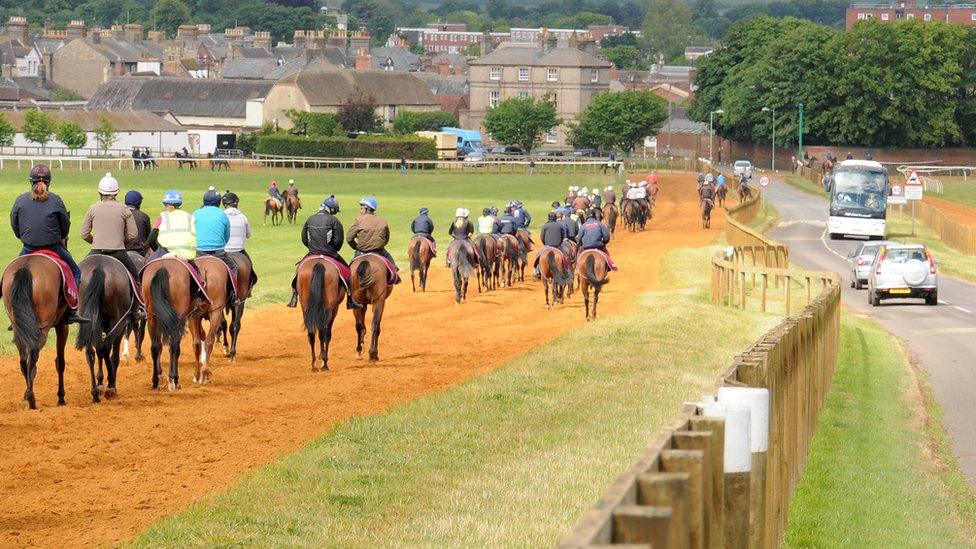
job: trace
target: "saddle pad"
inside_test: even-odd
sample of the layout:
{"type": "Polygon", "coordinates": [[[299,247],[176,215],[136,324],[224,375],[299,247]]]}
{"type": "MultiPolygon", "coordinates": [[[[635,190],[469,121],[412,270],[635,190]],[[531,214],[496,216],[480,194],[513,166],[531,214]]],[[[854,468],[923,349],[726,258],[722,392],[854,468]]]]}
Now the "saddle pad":
{"type": "Polygon", "coordinates": [[[329,263],[335,267],[339,273],[340,279],[348,294],[351,290],[350,280],[351,278],[351,272],[349,268],[337,260],[331,257],[319,254],[315,254],[313,255],[308,255],[299,262],[296,272],[302,268],[308,262],[321,259],[329,263]]]}
{"type": "Polygon", "coordinates": [[[558,253],[561,260],[563,269],[568,270],[571,268],[571,264],[569,258],[565,252],[561,249],[556,247],[550,246],[543,246],[538,252],[536,256],[534,266],[538,266],[540,260],[542,255],[548,250],[554,250],[558,253]]]}
{"type": "Polygon", "coordinates": [[[193,281],[200,290],[202,295],[209,303],[213,303],[206,291],[206,285],[201,276],[196,265],[175,254],[168,254],[161,257],[150,261],[142,268],[143,273],[148,266],[160,261],[171,260],[176,260],[186,269],[193,281]]]}
{"type": "Polygon", "coordinates": [[[400,283],[400,278],[397,269],[393,263],[385,257],[376,253],[371,252],[362,254],[356,257],[373,256],[383,261],[388,270],[388,284],[396,284],[400,283]]]}
{"type": "Polygon", "coordinates": [[[69,265],[65,262],[54,252],[50,250],[42,249],[30,253],[29,255],[43,256],[51,260],[59,267],[62,277],[62,292],[68,306],[73,309],[78,307],[78,287],[69,265]]]}
{"type": "Polygon", "coordinates": [[[592,254],[598,254],[602,256],[605,260],[607,264],[611,271],[617,271],[618,269],[616,265],[613,261],[609,254],[597,249],[591,249],[582,250],[577,257],[577,264],[582,265],[584,260],[587,255],[592,254]]]}

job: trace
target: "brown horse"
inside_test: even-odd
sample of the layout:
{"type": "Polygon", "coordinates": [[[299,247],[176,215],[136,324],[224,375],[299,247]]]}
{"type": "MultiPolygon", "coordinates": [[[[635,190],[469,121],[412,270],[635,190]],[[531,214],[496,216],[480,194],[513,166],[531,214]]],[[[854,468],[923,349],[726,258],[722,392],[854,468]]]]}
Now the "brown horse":
{"type": "Polygon", "coordinates": [[[596,250],[585,250],[578,255],[576,267],[579,280],[584,299],[586,315],[586,320],[596,319],[599,296],[603,285],[609,282],[608,277],[610,269],[606,259],[602,253],[596,250]],[[591,286],[594,291],[593,300],[592,317],[590,313],[590,290],[591,286]]]}
{"type": "Polygon", "coordinates": [[[716,199],[718,207],[725,207],[725,202],[728,190],[726,185],[719,185],[716,190],[716,199]]]}
{"type": "Polygon", "coordinates": [[[68,326],[65,320],[67,305],[62,292],[62,275],[59,267],[50,258],[28,255],[13,260],[4,271],[1,286],[6,312],[12,323],[14,341],[19,353],[20,367],[26,383],[24,401],[30,409],[37,409],[33,386],[37,371],[38,354],[46,342],[49,330],[53,327],[56,333],[56,353],[55,366],[58,373],[58,406],[64,406],[64,373],[65,363],[64,352],[68,335],[68,326]]]}
{"type": "MultiPolygon", "coordinates": [[[[196,311],[199,315],[210,305],[204,300],[194,298],[194,284],[186,267],[177,258],[163,258],[151,262],[143,269],[141,287],[147,311],[147,325],[149,330],[151,343],[151,356],[153,364],[152,381],[152,389],[158,389],[160,376],[162,372],[160,362],[163,345],[169,345],[169,358],[168,387],[171,392],[180,388],[178,365],[181,350],[180,345],[186,325],[186,318],[196,311]]],[[[190,331],[194,349],[199,349],[202,343],[199,331],[190,331]]]]}
{"type": "Polygon", "coordinates": [[[316,335],[319,342],[322,371],[328,371],[328,355],[333,325],[341,303],[345,297],[346,291],[337,268],[327,260],[319,258],[304,262],[297,272],[296,286],[303,312],[303,320],[311,352],[311,368],[313,372],[318,371],[316,364],[316,335]]]}
{"type": "Polygon", "coordinates": [[[271,216],[273,226],[280,225],[283,219],[283,204],[274,198],[268,197],[265,202],[264,225],[266,226],[269,212],[271,216]]]}
{"type": "Polygon", "coordinates": [[[520,249],[519,268],[519,282],[525,282],[525,272],[528,262],[527,255],[533,248],[533,241],[530,232],[524,228],[519,228],[516,232],[516,237],[519,241],[521,245],[520,249]]]}
{"type": "Polygon", "coordinates": [[[212,371],[209,364],[217,336],[224,322],[224,309],[233,307],[235,298],[229,272],[227,265],[218,256],[197,256],[195,261],[206,287],[207,294],[211,301],[207,308],[189,316],[190,327],[190,333],[197,334],[201,342],[199,348],[194,347],[196,368],[193,380],[198,383],[206,384],[211,381],[212,371]],[[203,320],[208,320],[208,327],[204,331],[203,320]]]}
{"type": "Polygon", "coordinates": [[[612,235],[614,233],[617,222],[619,216],[619,212],[616,204],[608,203],[602,207],[602,214],[606,224],[610,230],[612,235]]]}
{"type": "Polygon", "coordinates": [[[378,343],[385,302],[393,291],[393,285],[389,283],[387,263],[376,255],[364,255],[354,258],[350,265],[352,273],[351,278],[351,289],[353,300],[363,306],[353,310],[355,318],[357,334],[357,359],[361,359],[366,331],[365,319],[368,306],[373,305],[373,315],[371,325],[371,343],[369,351],[369,362],[374,363],[378,361],[378,343]]]}
{"type": "Polygon", "coordinates": [[[254,271],[252,262],[247,254],[240,252],[227,252],[234,260],[238,266],[238,290],[240,294],[233,300],[228,300],[225,309],[225,313],[230,315],[231,319],[229,325],[225,318],[221,318],[221,333],[226,356],[230,362],[236,362],[237,342],[241,328],[242,318],[245,309],[244,301],[251,296],[252,287],[257,283],[257,277],[254,271]]]}
{"type": "Polygon", "coordinates": [[[514,235],[506,234],[501,237],[501,246],[502,250],[501,257],[501,283],[505,286],[512,286],[515,281],[518,280],[518,272],[520,265],[521,247],[521,243],[514,235]]]}
{"type": "MultiPolygon", "coordinates": [[[[129,335],[134,333],[136,351],[135,360],[141,363],[144,359],[142,347],[146,331],[146,318],[134,319],[122,340],[121,360],[128,362],[130,354],[129,335]]],[[[138,271],[144,267],[147,261],[146,255],[129,250],[128,255],[138,271]]]]}
{"type": "Polygon", "coordinates": [[[100,402],[99,395],[102,391],[107,400],[117,395],[116,376],[120,360],[120,346],[133,324],[137,301],[128,272],[123,264],[113,257],[102,255],[90,255],[81,261],[82,282],[79,288],[79,313],[92,322],[80,324],[75,345],[77,349],[84,349],[91,377],[91,392],[93,404],[100,402]],[[107,370],[108,388],[103,387],[103,367],[107,370]],[[98,365],[97,378],[94,367],[97,357],[98,365]]]}
{"type": "Polygon", "coordinates": [[[636,200],[626,200],[623,205],[623,210],[622,214],[624,221],[624,226],[632,232],[646,229],[647,213],[644,207],[636,200]]]}
{"type": "Polygon", "coordinates": [[[708,198],[700,198],[700,210],[702,222],[702,228],[706,229],[710,228],[710,218],[711,214],[714,204],[712,200],[708,198]]]}
{"type": "Polygon", "coordinates": [[[470,276],[478,270],[478,253],[473,243],[469,240],[454,239],[448,247],[447,258],[451,268],[455,291],[456,304],[463,303],[466,299],[468,284],[470,276]]]}
{"type": "Polygon", "coordinates": [[[420,290],[425,293],[429,267],[434,254],[430,240],[426,236],[416,235],[410,241],[408,245],[408,258],[410,266],[410,273],[413,292],[417,291],[414,272],[417,272],[419,276],[420,290]]]}
{"type": "Polygon", "coordinates": [[[566,269],[564,265],[564,258],[562,253],[559,249],[551,247],[545,247],[539,252],[538,263],[546,300],[546,308],[551,309],[563,301],[564,294],[571,290],[573,274],[572,269],[566,269]],[[550,303],[550,286],[551,288],[551,306],[550,303]]]}
{"type": "Polygon", "coordinates": [[[740,203],[752,198],[752,192],[751,187],[745,186],[740,184],[738,190],[738,195],[740,203]]]}
{"type": "Polygon", "coordinates": [[[496,273],[501,249],[500,242],[492,236],[487,234],[476,234],[473,239],[473,242],[480,252],[479,258],[481,269],[479,275],[479,287],[483,286],[486,291],[490,291],[495,289],[497,285],[497,278],[496,273]]]}
{"type": "Polygon", "coordinates": [[[301,202],[298,196],[293,194],[286,194],[285,199],[285,209],[287,213],[287,219],[290,224],[294,224],[296,220],[298,212],[301,208],[301,202]]]}

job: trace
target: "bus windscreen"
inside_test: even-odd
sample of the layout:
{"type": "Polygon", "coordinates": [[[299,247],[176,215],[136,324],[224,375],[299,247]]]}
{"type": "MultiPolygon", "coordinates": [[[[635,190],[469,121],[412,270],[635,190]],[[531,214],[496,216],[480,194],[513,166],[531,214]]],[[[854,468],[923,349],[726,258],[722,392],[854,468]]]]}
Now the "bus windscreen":
{"type": "Polygon", "coordinates": [[[877,218],[884,218],[885,214],[888,188],[888,182],[887,175],[883,172],[867,170],[838,169],[834,175],[830,208],[830,216],[877,218]]]}

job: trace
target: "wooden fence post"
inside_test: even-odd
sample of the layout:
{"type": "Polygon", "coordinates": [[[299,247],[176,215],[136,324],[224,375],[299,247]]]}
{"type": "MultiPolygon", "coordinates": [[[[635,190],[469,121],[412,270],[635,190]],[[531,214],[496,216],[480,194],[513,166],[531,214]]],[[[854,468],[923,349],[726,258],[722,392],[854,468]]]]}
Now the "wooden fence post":
{"type": "Polygon", "coordinates": [[[689,513],[690,489],[690,473],[666,473],[656,472],[639,475],[637,479],[637,503],[641,505],[670,508],[671,512],[667,545],[663,547],[670,549],[684,549],[690,547],[689,513]]]}
{"type": "Polygon", "coordinates": [[[767,302],[768,273],[762,271],[761,276],[761,289],[760,312],[766,312],[767,302]]]}
{"type": "Polygon", "coordinates": [[[667,508],[632,505],[623,505],[615,509],[613,515],[613,544],[627,544],[646,543],[654,547],[668,547],[668,527],[671,517],[671,509],[667,508]]]}
{"type": "Polygon", "coordinates": [[[704,548],[703,493],[702,489],[703,479],[704,453],[700,451],[682,450],[663,450],[661,454],[660,465],[663,472],[680,472],[689,474],[689,486],[688,509],[690,541],[690,547],[697,549],[704,548]]]}

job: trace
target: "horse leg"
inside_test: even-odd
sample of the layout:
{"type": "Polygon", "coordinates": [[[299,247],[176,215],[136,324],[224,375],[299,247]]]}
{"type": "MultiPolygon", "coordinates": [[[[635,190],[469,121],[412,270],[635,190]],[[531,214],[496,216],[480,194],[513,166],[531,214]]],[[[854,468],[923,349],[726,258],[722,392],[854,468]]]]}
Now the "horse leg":
{"type": "Polygon", "coordinates": [[[546,309],[549,310],[551,309],[549,297],[549,280],[548,275],[542,277],[545,298],[546,300],[546,309]]]}
{"type": "Polygon", "coordinates": [[[136,323],[135,334],[136,354],[135,358],[137,362],[143,362],[145,357],[142,352],[142,345],[145,337],[146,327],[146,320],[142,319],[136,323]]]}
{"type": "Polygon", "coordinates": [[[581,280],[580,284],[584,299],[585,309],[586,321],[590,321],[590,312],[589,289],[589,284],[581,280]]]}
{"type": "Polygon", "coordinates": [[[231,362],[236,362],[236,346],[241,328],[244,306],[243,302],[238,304],[235,304],[232,310],[232,315],[230,327],[230,348],[228,353],[228,357],[231,362]]]}
{"type": "Polygon", "coordinates": [[[94,368],[95,358],[94,350],[90,347],[86,347],[85,351],[86,361],[89,368],[91,379],[91,394],[93,403],[100,403],[99,395],[99,391],[97,387],[96,376],[94,368]]]}
{"type": "Polygon", "coordinates": [[[160,362],[162,350],[161,336],[154,322],[149,322],[150,340],[150,352],[153,369],[151,378],[152,382],[152,389],[158,390],[159,386],[159,378],[161,374],[161,366],[160,362]]]}
{"type": "Polygon", "coordinates": [[[594,287],[593,311],[592,318],[595,320],[597,317],[597,308],[599,299],[599,295],[602,287],[598,285],[594,287]]]}
{"type": "Polygon", "coordinates": [[[357,341],[356,356],[357,360],[362,360],[362,353],[366,330],[365,321],[365,315],[367,306],[364,304],[362,308],[353,309],[355,324],[357,335],[357,341]]]}
{"type": "Polygon", "coordinates": [[[423,263],[419,274],[421,291],[425,293],[426,289],[427,275],[430,263],[429,259],[423,263]]]}
{"type": "MultiPolygon", "coordinates": [[[[56,333],[56,355],[55,364],[58,374],[58,406],[65,406],[64,395],[65,397],[64,382],[65,358],[65,348],[68,336],[68,326],[65,324],[61,324],[55,327],[56,333]]],[[[37,354],[35,352],[35,370],[36,368],[36,358],[37,354]]]]}
{"type": "Polygon", "coordinates": [[[374,365],[378,360],[378,342],[380,334],[382,317],[385,304],[384,299],[373,305],[373,315],[371,325],[371,344],[369,354],[369,362],[374,365]]]}
{"type": "Polygon", "coordinates": [[[413,293],[417,291],[416,287],[415,276],[415,269],[411,266],[410,270],[410,274],[412,289],[413,293]]]}
{"type": "Polygon", "coordinates": [[[455,269],[453,273],[453,280],[454,284],[455,292],[456,303],[459,304],[463,302],[464,298],[464,292],[462,292],[462,278],[459,271],[455,269]]]}
{"type": "Polygon", "coordinates": [[[169,382],[168,388],[170,392],[180,389],[178,369],[178,363],[181,352],[180,345],[180,338],[171,340],[169,347],[170,355],[169,382]]]}
{"type": "MultiPolygon", "coordinates": [[[[330,310],[330,316],[324,336],[320,333],[320,343],[322,347],[321,355],[323,364],[323,371],[328,371],[328,353],[331,342],[333,326],[338,310],[338,304],[330,310]]],[[[339,303],[341,303],[341,299],[340,297],[339,303]]]]}
{"type": "Polygon", "coordinates": [[[316,354],[315,331],[310,331],[306,333],[309,344],[311,353],[311,372],[316,372],[319,370],[316,366],[316,354]]]}
{"type": "Polygon", "coordinates": [[[212,370],[209,365],[209,361],[212,356],[218,330],[216,329],[221,323],[225,322],[223,311],[218,310],[210,314],[209,328],[205,334],[202,328],[201,322],[201,331],[199,332],[202,355],[201,360],[202,369],[201,376],[201,384],[210,384],[212,376],[212,370]]]}
{"type": "Polygon", "coordinates": [[[194,383],[202,383],[202,362],[205,358],[205,352],[201,345],[202,341],[200,334],[203,330],[202,325],[202,319],[198,317],[194,316],[190,318],[189,326],[189,330],[193,344],[193,352],[195,363],[195,369],[193,379],[194,383]]]}
{"type": "Polygon", "coordinates": [[[121,340],[117,338],[106,351],[106,355],[108,358],[108,386],[104,393],[107,400],[116,396],[117,392],[116,384],[118,367],[120,362],[120,352],[121,340]]]}

